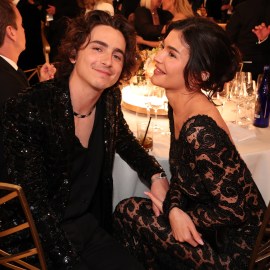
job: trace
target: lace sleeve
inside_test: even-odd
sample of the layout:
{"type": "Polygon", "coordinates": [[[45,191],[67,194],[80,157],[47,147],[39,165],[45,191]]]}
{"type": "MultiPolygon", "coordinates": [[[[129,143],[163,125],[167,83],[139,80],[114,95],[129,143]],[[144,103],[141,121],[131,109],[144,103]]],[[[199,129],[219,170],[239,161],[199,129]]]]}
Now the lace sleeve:
{"type": "Polygon", "coordinates": [[[193,173],[193,179],[195,182],[186,191],[189,197],[198,198],[196,206],[187,212],[192,218],[195,224],[200,227],[208,227],[229,224],[240,224],[245,218],[245,191],[248,187],[247,184],[252,184],[253,181],[250,173],[235,147],[226,132],[222,129],[210,118],[202,124],[195,120],[190,122],[190,125],[187,125],[185,142],[190,156],[194,157],[194,164],[190,163],[193,173]],[[207,192],[209,197],[208,202],[203,200],[203,197],[207,197],[207,192]],[[197,187],[195,184],[202,185],[202,187],[197,187]],[[203,194],[200,201],[200,193],[203,194]]]}

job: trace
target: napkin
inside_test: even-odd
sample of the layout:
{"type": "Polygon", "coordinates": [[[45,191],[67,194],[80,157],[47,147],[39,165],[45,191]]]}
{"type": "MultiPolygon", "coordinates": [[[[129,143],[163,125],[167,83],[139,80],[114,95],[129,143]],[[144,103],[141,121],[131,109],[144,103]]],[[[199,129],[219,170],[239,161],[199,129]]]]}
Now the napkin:
{"type": "Polygon", "coordinates": [[[256,137],[255,131],[250,129],[244,128],[236,124],[230,123],[232,122],[227,122],[227,125],[230,131],[232,137],[235,142],[240,142],[252,138],[256,137]]]}

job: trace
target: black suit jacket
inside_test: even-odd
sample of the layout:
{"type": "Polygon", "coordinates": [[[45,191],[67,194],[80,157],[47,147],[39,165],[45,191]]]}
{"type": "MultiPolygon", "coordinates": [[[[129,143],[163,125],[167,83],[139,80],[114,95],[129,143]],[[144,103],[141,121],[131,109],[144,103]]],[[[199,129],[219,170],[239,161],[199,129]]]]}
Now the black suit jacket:
{"type": "Polygon", "coordinates": [[[9,98],[15,96],[24,89],[29,86],[27,79],[24,77],[9,64],[6,60],[1,57],[0,58],[0,106],[2,107],[3,103],[9,98]]]}
{"type": "MultiPolygon", "coordinates": [[[[15,96],[21,91],[29,86],[28,82],[25,76],[23,76],[10,65],[6,60],[1,57],[0,58],[0,108],[2,108],[3,104],[11,97],[15,96]]],[[[6,177],[5,164],[4,166],[3,155],[2,134],[2,128],[0,128],[0,180],[4,181],[6,177]]],[[[1,116],[1,110],[0,112],[0,118],[1,116]]]]}
{"type": "MultiPolygon", "coordinates": [[[[67,238],[61,227],[72,184],[71,173],[71,167],[73,158],[75,129],[74,120],[68,85],[68,77],[63,80],[57,79],[37,84],[27,92],[22,93],[18,98],[9,100],[6,104],[2,119],[4,130],[4,144],[8,167],[8,182],[20,184],[24,190],[34,218],[39,233],[46,258],[48,269],[69,269],[76,261],[76,251],[67,238]]],[[[163,171],[155,159],[144,151],[130,130],[123,116],[121,109],[121,94],[120,89],[106,89],[100,98],[104,105],[103,117],[104,125],[104,158],[99,183],[101,191],[100,196],[102,203],[100,213],[100,225],[107,230],[111,231],[113,181],[112,172],[115,151],[136,171],[141,179],[150,186],[150,179],[153,174],[163,171]]],[[[4,213],[0,212],[0,224],[4,223],[4,213]]],[[[14,246],[13,239],[6,239],[13,242],[9,247],[14,246]]],[[[129,184],[128,178],[125,184],[129,184]]],[[[88,226],[90,234],[91,226],[88,226]]],[[[92,223],[96,222],[93,217],[92,223]]]]}
{"type": "Polygon", "coordinates": [[[243,56],[243,61],[252,61],[252,64],[244,65],[243,71],[251,71],[254,79],[256,80],[258,74],[263,72],[263,66],[269,63],[270,59],[269,55],[270,46],[267,50],[267,42],[264,46],[260,46],[256,45],[257,39],[256,35],[251,31],[255,26],[260,24],[264,22],[268,25],[270,22],[270,4],[269,0],[246,0],[237,6],[234,12],[228,22],[226,28],[227,33],[231,39],[233,43],[235,43],[240,50],[243,56]]]}

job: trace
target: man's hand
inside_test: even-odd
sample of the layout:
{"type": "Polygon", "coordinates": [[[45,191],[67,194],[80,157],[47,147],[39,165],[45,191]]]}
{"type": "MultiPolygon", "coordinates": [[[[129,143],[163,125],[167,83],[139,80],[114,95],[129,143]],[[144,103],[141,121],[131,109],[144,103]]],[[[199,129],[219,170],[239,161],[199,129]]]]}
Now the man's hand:
{"type": "Polygon", "coordinates": [[[149,196],[153,203],[153,210],[156,216],[159,216],[162,211],[162,204],[165,198],[167,192],[169,188],[169,183],[166,177],[161,179],[155,180],[153,181],[151,186],[151,190],[150,194],[153,195],[152,199],[150,195],[146,194],[147,195],[149,196]],[[158,205],[159,205],[161,201],[161,209],[157,206],[153,200],[152,200],[153,197],[156,197],[154,198],[158,201],[159,201],[158,205]]]}
{"type": "Polygon", "coordinates": [[[270,24],[268,27],[264,24],[266,23],[262,23],[259,25],[254,27],[254,29],[252,29],[252,31],[257,37],[259,41],[263,41],[269,36],[270,32],[270,24]]]}

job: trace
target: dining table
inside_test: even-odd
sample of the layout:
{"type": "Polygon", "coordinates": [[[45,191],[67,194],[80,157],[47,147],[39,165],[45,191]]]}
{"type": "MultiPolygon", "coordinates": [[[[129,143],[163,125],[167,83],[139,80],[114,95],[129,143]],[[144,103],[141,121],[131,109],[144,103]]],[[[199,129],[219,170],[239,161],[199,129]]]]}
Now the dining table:
{"type": "MultiPolygon", "coordinates": [[[[227,124],[236,147],[252,174],[253,178],[261,193],[264,199],[266,204],[268,204],[270,197],[270,127],[264,128],[258,128],[253,126],[251,122],[248,126],[242,126],[235,123],[235,114],[233,107],[235,105],[230,102],[224,102],[222,106],[219,107],[219,111],[227,124]]],[[[147,186],[141,182],[136,172],[130,168],[128,164],[122,160],[120,156],[116,153],[113,171],[114,190],[113,199],[113,205],[114,207],[123,199],[135,196],[145,197],[144,191],[148,190],[147,186]]],[[[168,161],[169,157],[170,138],[169,125],[169,121],[167,115],[160,115],[156,120],[156,122],[158,129],[154,131],[153,144],[153,149],[148,153],[154,156],[163,168],[169,179],[171,175],[168,161]]],[[[129,111],[124,105],[122,109],[125,119],[136,137],[136,127],[138,122],[147,117],[146,114],[138,113],[133,109],[129,111]]]]}

